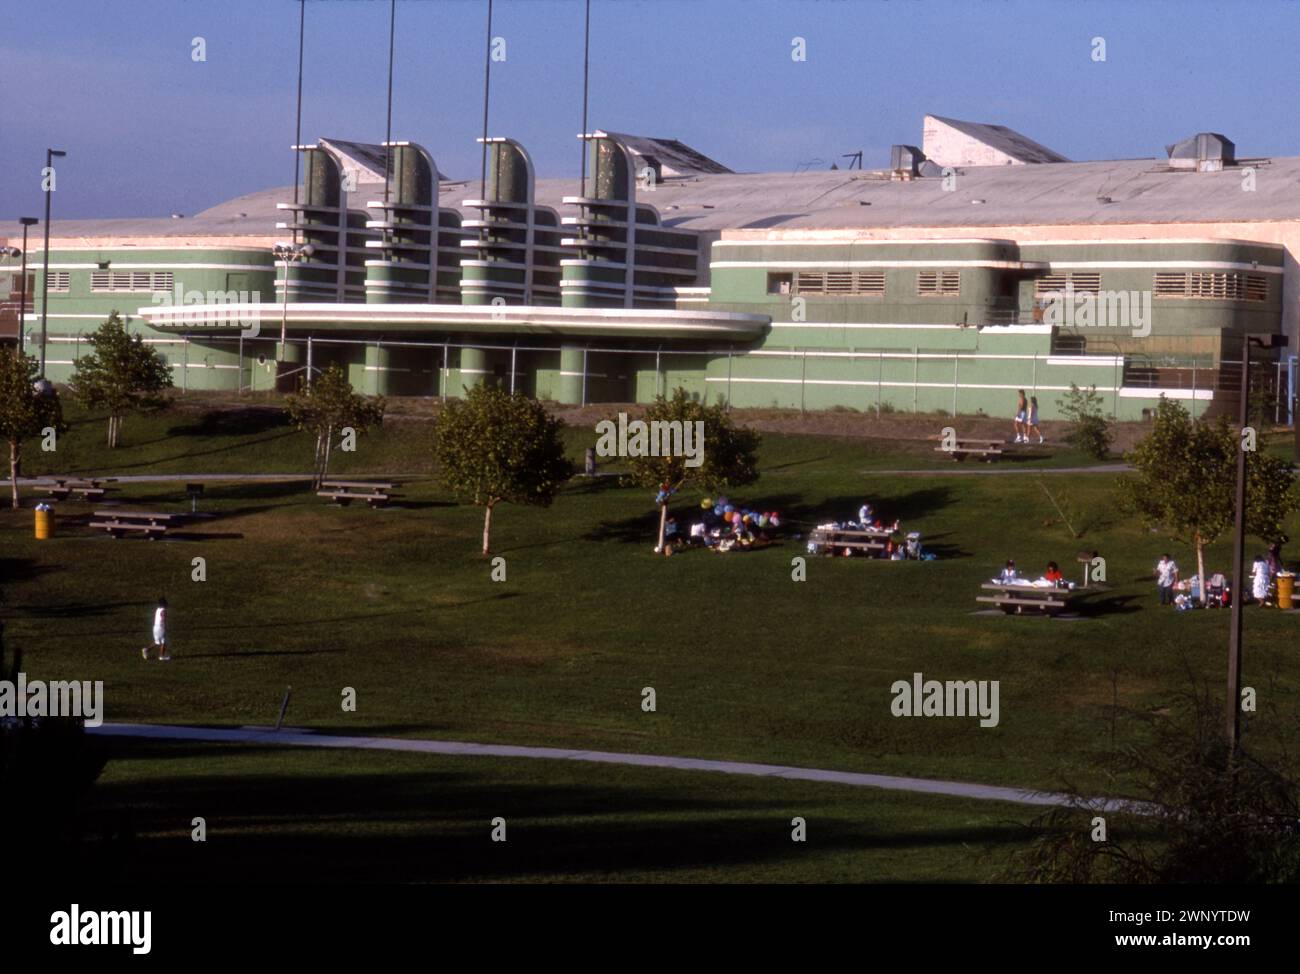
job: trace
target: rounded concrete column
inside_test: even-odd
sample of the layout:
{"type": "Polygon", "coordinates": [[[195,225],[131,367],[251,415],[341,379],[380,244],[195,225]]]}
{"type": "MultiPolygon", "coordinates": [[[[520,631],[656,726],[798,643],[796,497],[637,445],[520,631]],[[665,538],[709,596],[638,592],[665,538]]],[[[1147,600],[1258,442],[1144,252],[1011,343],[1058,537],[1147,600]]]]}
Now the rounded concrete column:
{"type": "Polygon", "coordinates": [[[585,351],[582,346],[562,345],[560,352],[559,374],[557,386],[557,401],[563,404],[577,405],[582,403],[583,398],[585,351]]]}
{"type": "MultiPolygon", "coordinates": [[[[460,386],[467,390],[483,384],[488,374],[488,362],[486,350],[476,348],[462,347],[460,351],[459,360],[460,386]]],[[[461,389],[457,388],[453,394],[459,394],[461,389]]]]}
{"type": "Polygon", "coordinates": [[[304,373],[297,371],[302,365],[304,350],[301,345],[290,342],[282,344],[277,342],[275,346],[275,359],[277,363],[274,382],[277,392],[292,392],[297,390],[300,383],[306,379],[304,373]]]}
{"type": "Polygon", "coordinates": [[[391,354],[391,350],[381,345],[365,345],[365,379],[364,390],[367,395],[387,395],[389,391],[389,369],[391,354]]]}

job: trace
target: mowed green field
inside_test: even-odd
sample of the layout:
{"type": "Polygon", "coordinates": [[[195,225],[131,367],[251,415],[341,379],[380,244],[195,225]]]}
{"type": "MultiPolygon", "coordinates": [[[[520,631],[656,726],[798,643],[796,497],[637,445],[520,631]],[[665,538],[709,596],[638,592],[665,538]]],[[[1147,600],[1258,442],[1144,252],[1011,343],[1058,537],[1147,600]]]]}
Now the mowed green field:
{"type": "Polygon", "coordinates": [[[554,761],[490,759],[252,746],[124,743],[95,789],[94,806],[102,821],[130,826],[132,855],[114,860],[111,845],[95,844],[97,873],[106,879],[248,883],[355,882],[979,882],[997,880],[1008,852],[1024,844],[1034,810],[1023,806],[784,780],[554,761]],[[206,842],[191,841],[194,817],[205,819],[206,842]],[[505,842],[492,841],[493,819],[505,820],[505,842]],[[804,819],[804,841],[793,841],[795,817],[804,819]]]}
{"type": "MultiPolygon", "coordinates": [[[[1194,571],[1192,552],[1141,528],[1116,509],[1111,473],[898,477],[877,471],[935,465],[930,444],[770,435],[764,438],[761,481],[730,495],[747,506],[783,512],[785,540],[763,551],[655,557],[652,491],[620,488],[612,479],[575,482],[549,510],[501,506],[494,521],[494,550],[505,559],[506,580],[496,581],[478,552],[482,511],[458,503],[426,478],[403,486],[401,505],[385,510],[328,507],[301,484],[209,484],[200,519],[173,541],[112,540],[83,526],[91,506],[62,503],[54,540],[34,541],[31,510],[0,513],[0,551],[8,645],[22,650],[28,677],[105,680],[108,720],[233,725],[273,723],[286,688],[293,686],[287,724],[349,733],[588,748],[779,763],[1057,790],[1066,780],[1101,793],[1123,789],[1102,767],[1108,749],[1133,731],[1111,722],[1112,704],[1142,712],[1167,711],[1196,679],[1220,687],[1226,670],[1227,612],[1178,613],[1158,607],[1150,569],[1164,549],[1194,571]],[[1088,617],[1073,622],[977,613],[979,587],[1009,556],[1033,572],[1054,558],[1077,580],[1079,548],[1096,548],[1107,558],[1108,590],[1087,598],[1088,617]],[[791,581],[791,559],[806,553],[795,535],[824,520],[853,518],[863,498],[923,536],[938,561],[894,563],[854,559],[808,559],[806,582],[791,581]],[[988,729],[972,718],[895,718],[889,686],[916,671],[928,678],[1000,681],[1000,722],[988,729]],[[167,595],[174,662],[142,663],[154,600],[167,595]],[[356,690],[357,711],[345,714],[339,704],[345,687],[356,690]],[[190,580],[196,556],[206,560],[207,581],[190,580]],[[655,688],[657,712],[641,710],[645,687],[655,688]],[[1071,537],[1044,486],[1083,537],[1071,537]]],[[[52,469],[121,473],[290,472],[308,467],[311,448],[305,436],[258,420],[166,415],[128,424],[126,446],[105,460],[99,423],[81,415],[54,456],[32,457],[28,473],[52,469]]],[[[617,775],[611,768],[561,769],[552,762],[423,761],[361,755],[244,754],[222,748],[205,764],[194,754],[111,764],[102,785],[144,796],[199,774],[232,784],[243,773],[331,776],[340,765],[339,815],[355,801],[348,775],[394,775],[392,796],[424,774],[455,773],[458,786],[502,797],[563,781],[578,794],[617,775]]],[[[1281,752],[1300,688],[1296,616],[1248,606],[1244,683],[1259,690],[1259,712],[1247,720],[1247,745],[1265,754],[1281,752]]],[[[718,795],[757,797],[777,805],[776,839],[788,843],[788,799],[812,791],[802,784],[632,770],[616,772],[632,794],[718,795]]],[[[362,444],[336,471],[428,474],[428,424],[400,420],[362,444]]],[[[932,800],[830,787],[818,798],[848,817],[866,806],[904,819],[889,828],[961,829],[932,800]]],[[[114,498],[140,509],[189,510],[181,483],[127,484],[114,498]]],[[[958,803],[967,823],[1027,818],[1021,808],[958,803]]],[[[721,875],[703,862],[671,864],[675,877],[721,875]]],[[[1079,457],[1044,449],[1033,463],[1079,463],[1079,457]]],[[[565,819],[562,801],[537,808],[543,823],[565,819]]],[[[1210,571],[1228,568],[1226,543],[1211,552],[1210,571]]],[[[687,494],[675,508],[685,523],[700,496],[687,494]]],[[[328,789],[311,806],[332,821],[328,789]]],[[[570,433],[575,458],[594,436],[570,433]]],[[[789,862],[782,844],[767,865],[789,862]]]]}

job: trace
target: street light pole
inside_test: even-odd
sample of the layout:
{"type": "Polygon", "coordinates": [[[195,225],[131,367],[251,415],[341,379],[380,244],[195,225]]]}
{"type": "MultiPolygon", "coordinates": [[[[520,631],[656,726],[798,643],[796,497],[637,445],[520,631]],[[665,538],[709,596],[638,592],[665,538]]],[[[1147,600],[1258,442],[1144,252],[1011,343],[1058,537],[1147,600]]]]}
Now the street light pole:
{"type": "Polygon", "coordinates": [[[52,162],[54,158],[62,158],[66,156],[66,151],[52,149],[47,147],[46,163],[43,175],[45,205],[42,294],[40,365],[40,378],[44,381],[46,370],[47,321],[48,299],[51,201],[57,178],[53,179],[52,162]]]}
{"type": "Polygon", "coordinates": [[[29,227],[38,223],[37,218],[29,217],[20,217],[19,221],[23,228],[23,250],[21,270],[20,291],[19,326],[17,346],[19,354],[23,354],[25,333],[25,316],[27,308],[27,267],[28,233],[29,227]]]}
{"type": "Polygon", "coordinates": [[[284,269],[284,283],[282,293],[282,314],[280,339],[276,357],[276,377],[277,387],[281,384],[284,361],[287,348],[287,303],[290,280],[288,271],[292,262],[309,260],[315,250],[311,244],[300,245],[295,243],[284,242],[275,244],[272,254],[279,259],[284,269]]]}
{"type": "Polygon", "coordinates": [[[1249,411],[1249,362],[1251,345],[1257,345],[1262,348],[1284,348],[1288,340],[1285,335],[1270,335],[1259,338],[1243,335],[1239,403],[1232,575],[1233,590],[1230,606],[1226,732],[1231,755],[1236,754],[1240,744],[1240,693],[1242,662],[1242,614],[1245,587],[1244,570],[1246,484],[1247,461],[1242,432],[1247,426],[1249,411]]]}

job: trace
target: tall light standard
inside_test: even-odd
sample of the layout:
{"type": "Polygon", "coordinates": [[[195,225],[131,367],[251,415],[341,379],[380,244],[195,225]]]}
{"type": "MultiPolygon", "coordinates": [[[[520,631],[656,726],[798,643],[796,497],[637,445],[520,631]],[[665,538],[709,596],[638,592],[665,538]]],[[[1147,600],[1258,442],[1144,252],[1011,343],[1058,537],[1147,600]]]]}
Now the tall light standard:
{"type": "Polygon", "coordinates": [[[44,381],[46,368],[47,322],[49,265],[51,197],[56,185],[56,178],[53,173],[52,164],[54,158],[62,158],[66,156],[66,151],[47,148],[46,163],[42,181],[47,181],[47,185],[43,185],[45,205],[42,296],[40,366],[40,376],[44,381]]]}
{"type": "MultiPolygon", "coordinates": [[[[1246,451],[1243,443],[1239,440],[1237,453],[1232,580],[1233,589],[1230,608],[1227,710],[1226,730],[1231,753],[1236,754],[1240,741],[1240,699],[1242,632],[1242,609],[1244,598],[1244,566],[1246,479],[1246,451]]],[[[1274,334],[1263,336],[1243,336],[1238,423],[1239,433],[1247,427],[1248,419],[1250,349],[1252,345],[1265,349],[1284,348],[1288,342],[1287,336],[1274,334]]]]}
{"type": "Polygon", "coordinates": [[[283,377],[283,368],[287,344],[287,302],[289,290],[289,268],[291,263],[308,261],[314,253],[314,247],[310,244],[303,245],[287,242],[277,242],[273,248],[274,257],[284,266],[284,283],[282,293],[282,315],[280,341],[276,356],[276,369],[277,387],[283,377]]]}
{"type": "Polygon", "coordinates": [[[28,229],[39,222],[38,218],[30,217],[20,217],[19,221],[23,228],[23,238],[20,292],[19,328],[17,345],[20,355],[23,351],[25,332],[25,316],[27,308],[27,273],[28,229]]]}

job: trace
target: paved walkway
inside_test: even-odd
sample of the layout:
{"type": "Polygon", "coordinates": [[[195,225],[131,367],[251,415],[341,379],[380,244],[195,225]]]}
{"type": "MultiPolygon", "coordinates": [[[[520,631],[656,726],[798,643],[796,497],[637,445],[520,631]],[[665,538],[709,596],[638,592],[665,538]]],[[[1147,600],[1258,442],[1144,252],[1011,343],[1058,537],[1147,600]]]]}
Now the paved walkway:
{"type": "MultiPolygon", "coordinates": [[[[982,800],[992,800],[1039,806],[1071,806],[1076,801],[1067,795],[960,782],[762,764],[631,753],[416,739],[329,735],[299,729],[239,728],[214,728],[168,725],[106,723],[97,728],[86,728],[92,734],[136,738],[328,748],[372,749],[445,755],[577,761],[780,778],[982,800]]],[[[1091,810],[1111,812],[1123,810],[1140,813],[1142,809],[1132,803],[1113,800],[1092,799],[1082,804],[1091,810]]]]}

